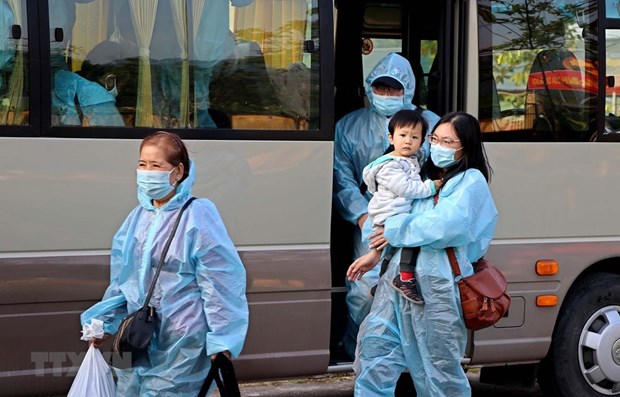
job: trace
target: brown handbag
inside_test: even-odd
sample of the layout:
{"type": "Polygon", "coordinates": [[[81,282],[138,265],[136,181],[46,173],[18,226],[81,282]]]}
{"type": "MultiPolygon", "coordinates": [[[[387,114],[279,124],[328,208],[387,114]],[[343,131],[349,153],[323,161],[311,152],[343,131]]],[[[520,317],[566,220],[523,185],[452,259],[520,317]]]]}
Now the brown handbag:
{"type": "Polygon", "coordinates": [[[485,259],[481,259],[471,265],[474,267],[474,274],[468,277],[462,277],[453,247],[446,249],[453,272],[455,276],[460,294],[462,311],[466,327],[471,330],[479,330],[490,326],[494,324],[502,318],[509,309],[511,298],[506,294],[507,284],[506,279],[500,270],[485,259]]]}

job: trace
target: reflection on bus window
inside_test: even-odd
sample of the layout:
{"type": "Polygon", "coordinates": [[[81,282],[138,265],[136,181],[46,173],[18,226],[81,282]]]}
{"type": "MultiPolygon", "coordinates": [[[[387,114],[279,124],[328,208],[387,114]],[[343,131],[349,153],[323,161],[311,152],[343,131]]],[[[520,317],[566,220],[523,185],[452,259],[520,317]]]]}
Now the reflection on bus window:
{"type": "Polygon", "coordinates": [[[605,89],[606,93],[605,102],[605,134],[615,134],[620,133],[620,100],[619,96],[620,92],[620,30],[616,29],[606,29],[606,85],[605,89]]]}
{"type": "Polygon", "coordinates": [[[50,5],[50,28],[52,33],[62,31],[50,45],[52,57],[52,125],[150,127],[171,129],[194,128],[229,128],[302,130],[318,128],[318,29],[317,6],[306,0],[297,0],[283,11],[278,0],[199,0],[48,0],[50,5]]]}
{"type": "Polygon", "coordinates": [[[2,33],[0,37],[0,125],[28,125],[28,117],[29,111],[28,94],[29,90],[27,74],[28,54],[28,45],[25,0],[0,0],[0,28],[2,33]]]}
{"type": "Polygon", "coordinates": [[[479,0],[480,63],[480,90],[479,117],[487,140],[500,139],[562,141],[588,141],[594,133],[596,126],[597,61],[596,14],[587,2],[574,2],[562,0],[527,0],[489,1],[479,0]]]}

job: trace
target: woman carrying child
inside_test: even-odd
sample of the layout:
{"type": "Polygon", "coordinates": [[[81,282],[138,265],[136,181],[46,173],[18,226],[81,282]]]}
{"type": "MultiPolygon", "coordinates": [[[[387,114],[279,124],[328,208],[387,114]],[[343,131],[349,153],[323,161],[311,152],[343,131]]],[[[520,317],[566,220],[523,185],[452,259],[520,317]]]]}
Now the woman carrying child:
{"type": "Polygon", "coordinates": [[[445,248],[454,247],[463,277],[473,274],[472,264],[486,253],[493,236],[497,220],[497,212],[488,185],[490,170],[481,140],[479,121],[467,113],[458,112],[445,115],[439,122],[430,137],[431,147],[430,159],[424,165],[422,175],[434,180],[443,179],[436,206],[432,198],[414,200],[411,213],[392,216],[385,221],[384,230],[380,229],[369,237],[373,250],[353,263],[348,270],[348,277],[353,279],[377,264],[381,255],[380,250],[388,244],[393,247],[420,247],[415,273],[425,305],[414,305],[389,286],[398,271],[398,251],[389,264],[385,276],[381,278],[370,313],[360,327],[357,356],[354,368],[356,372],[355,397],[393,396],[396,382],[402,372],[409,368],[418,396],[423,397],[471,396],[471,388],[460,362],[465,352],[467,333],[462,316],[456,283],[445,248]]]}

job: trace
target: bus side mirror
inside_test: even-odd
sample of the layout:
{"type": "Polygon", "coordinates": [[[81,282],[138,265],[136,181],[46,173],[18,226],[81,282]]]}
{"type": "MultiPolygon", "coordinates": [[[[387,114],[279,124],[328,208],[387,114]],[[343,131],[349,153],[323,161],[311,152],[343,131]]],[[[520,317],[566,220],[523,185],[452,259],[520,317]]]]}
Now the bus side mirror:
{"type": "Polygon", "coordinates": [[[21,26],[15,24],[11,26],[11,35],[12,39],[21,39],[22,33],[21,26]]]}
{"type": "Polygon", "coordinates": [[[607,82],[607,87],[611,88],[615,87],[615,76],[606,76],[607,82]]]}

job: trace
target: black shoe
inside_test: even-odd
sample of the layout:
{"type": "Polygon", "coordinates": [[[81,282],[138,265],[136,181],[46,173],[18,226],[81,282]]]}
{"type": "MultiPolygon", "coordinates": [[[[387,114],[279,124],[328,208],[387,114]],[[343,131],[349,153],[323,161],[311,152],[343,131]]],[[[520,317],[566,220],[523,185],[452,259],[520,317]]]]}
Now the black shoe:
{"type": "Polygon", "coordinates": [[[415,304],[422,305],[424,304],[424,300],[418,292],[416,285],[415,278],[413,278],[407,281],[402,281],[399,274],[394,279],[390,285],[402,295],[406,299],[411,302],[415,304]]]}

